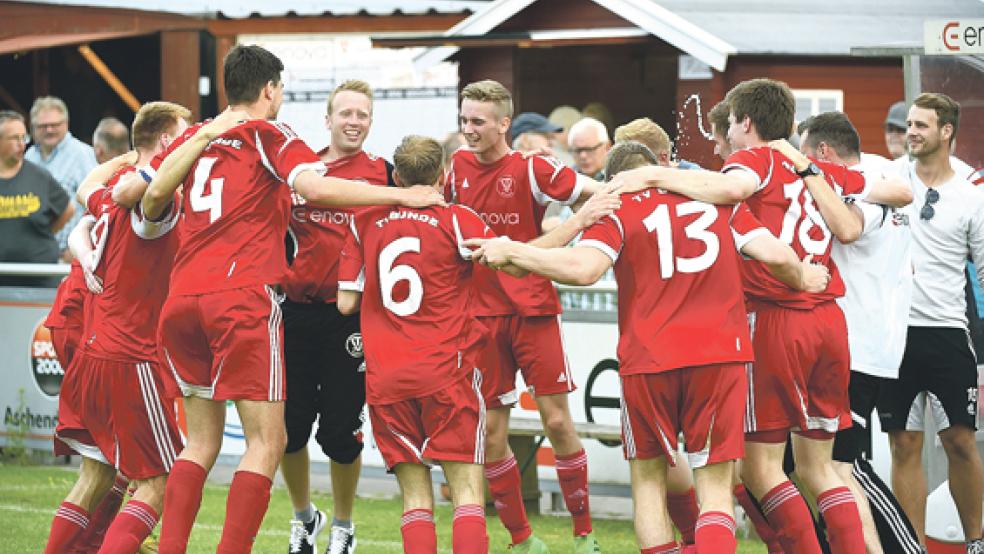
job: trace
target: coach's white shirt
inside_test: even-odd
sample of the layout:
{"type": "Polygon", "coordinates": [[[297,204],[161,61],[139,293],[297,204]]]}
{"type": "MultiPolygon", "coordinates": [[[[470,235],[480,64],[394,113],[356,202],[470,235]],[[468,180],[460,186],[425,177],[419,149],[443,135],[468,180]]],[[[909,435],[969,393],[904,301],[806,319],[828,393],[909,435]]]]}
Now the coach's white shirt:
{"type": "Polygon", "coordinates": [[[941,186],[935,187],[941,197],[933,206],[935,214],[931,221],[922,220],[918,215],[925,203],[928,189],[915,172],[914,162],[906,162],[902,174],[912,184],[914,216],[911,220],[913,238],[912,257],[915,270],[912,304],[909,317],[909,326],[967,328],[965,288],[966,278],[966,258],[970,255],[976,267],[978,281],[984,285],[984,192],[957,174],[941,186]]]}
{"type": "MultiPolygon", "coordinates": [[[[896,379],[904,351],[908,317],[912,293],[911,224],[914,212],[911,205],[897,210],[859,200],[856,204],[860,209],[864,219],[862,235],[857,241],[847,245],[835,241],[832,248],[832,257],[840,272],[846,287],[846,295],[836,300],[844,313],[847,324],[852,370],[878,377],[896,379]]],[[[870,177],[892,172],[887,159],[874,155],[862,154],[860,164],[850,167],[870,177]]]]}

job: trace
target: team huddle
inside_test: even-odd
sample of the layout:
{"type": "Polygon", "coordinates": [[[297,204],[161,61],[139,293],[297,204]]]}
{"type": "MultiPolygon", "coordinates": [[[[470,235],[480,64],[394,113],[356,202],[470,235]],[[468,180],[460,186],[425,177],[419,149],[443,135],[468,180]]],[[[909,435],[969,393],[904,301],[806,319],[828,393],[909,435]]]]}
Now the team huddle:
{"type": "MultiPolygon", "coordinates": [[[[508,445],[510,408],[518,401],[517,372],[531,391],[556,457],[557,480],[571,517],[574,553],[601,553],[604,542],[592,529],[586,457],[567,404],[575,385],[564,353],[556,282],[586,286],[614,268],[617,283],[623,450],[631,474],[636,537],[641,553],[736,552],[734,497],[748,511],[770,552],[820,553],[811,511],[782,467],[787,440],[791,440],[798,485],[814,500],[834,554],[866,552],[869,512],[850,470],[855,452],[838,458],[833,439],[852,426],[856,331],[836,301],[852,288],[851,250],[838,255],[833,244],[892,245],[914,197],[908,182],[882,166],[825,162],[811,149],[830,127],[851,123],[818,116],[804,122],[802,153],[786,141],[792,132],[795,102],[785,83],[760,79],[740,83],[710,115],[726,163],[720,173],[667,167],[640,141],[617,142],[608,157],[602,184],[543,154],[513,152],[506,141],[513,110],[510,92],[494,80],[470,83],[461,92],[460,126],[467,145],[449,158],[433,138],[405,136],[390,162],[361,150],[372,121],[372,91],[364,81],[343,82],[327,100],[331,145],[317,153],[276,117],[283,99],[280,59],[257,46],[236,46],[223,62],[228,109],[210,121],[189,126],[190,111],[165,101],[145,104],[133,122],[133,152],[98,166],[79,188],[78,199],[88,211],[69,239],[77,260],[58,293],[47,324],[65,370],[55,451],[82,455],[80,477],[55,514],[45,552],[134,553],[161,521],[159,553],[186,552],[208,474],[221,448],[227,401],[235,402],[247,444],[230,486],[219,552],[249,552],[266,511],[278,466],[293,504],[289,552],[316,552],[318,536],[329,527],[328,553],[351,554],[357,544],[352,515],[361,464],[363,408],[367,405],[375,443],[402,490],[404,552],[437,553],[431,464],[441,464],[451,490],[453,552],[487,553],[485,482],[515,552],[549,553],[525,514],[518,464],[508,445]],[[317,420],[316,440],[331,462],[333,519],[310,502],[307,443],[317,420]],[[574,208],[573,216],[543,235],[540,224],[551,201],[574,208]],[[183,398],[184,440],[177,426],[174,399],[183,398]]],[[[943,95],[923,95],[912,109],[913,120],[938,115],[943,95]]]]}

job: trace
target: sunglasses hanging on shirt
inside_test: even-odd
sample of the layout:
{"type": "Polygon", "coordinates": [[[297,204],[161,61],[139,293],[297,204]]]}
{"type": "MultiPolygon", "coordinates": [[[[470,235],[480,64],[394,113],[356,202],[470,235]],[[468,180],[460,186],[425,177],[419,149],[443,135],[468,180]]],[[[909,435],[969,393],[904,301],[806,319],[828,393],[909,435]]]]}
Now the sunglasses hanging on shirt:
{"type": "Polygon", "coordinates": [[[926,195],[926,200],[924,205],[920,211],[920,219],[927,221],[931,220],[935,214],[935,208],[932,206],[940,200],[940,193],[935,189],[928,189],[926,195]]]}

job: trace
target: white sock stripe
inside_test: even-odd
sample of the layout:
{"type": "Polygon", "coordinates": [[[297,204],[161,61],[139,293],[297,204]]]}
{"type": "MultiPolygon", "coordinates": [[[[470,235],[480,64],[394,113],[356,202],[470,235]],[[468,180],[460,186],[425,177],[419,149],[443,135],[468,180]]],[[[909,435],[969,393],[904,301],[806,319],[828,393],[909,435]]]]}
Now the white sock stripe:
{"type": "Polygon", "coordinates": [[[855,502],[853,495],[849,492],[839,492],[828,496],[818,501],[818,508],[822,513],[836,506],[844,504],[854,504],[855,502]]]}
{"type": "Polygon", "coordinates": [[[485,514],[484,509],[477,505],[466,505],[455,508],[454,513],[454,518],[475,516],[484,518],[485,514]]]}
{"type": "Polygon", "coordinates": [[[401,525],[406,525],[415,522],[425,522],[434,523],[433,513],[418,511],[415,512],[404,514],[401,519],[401,525]]]}
{"type": "Polygon", "coordinates": [[[159,426],[162,422],[158,421],[156,412],[152,407],[153,402],[147,381],[150,377],[148,373],[150,368],[144,363],[136,364],[136,369],[140,391],[142,396],[145,408],[145,412],[157,450],[158,456],[165,468],[169,466],[165,452],[164,442],[161,430],[159,426]]]}
{"type": "Polygon", "coordinates": [[[55,517],[60,517],[70,521],[83,528],[83,529],[87,527],[89,520],[87,516],[82,513],[70,508],[60,507],[56,512],[55,517]]]}
{"type": "Polygon", "coordinates": [[[131,516],[139,520],[147,526],[149,531],[153,530],[157,523],[157,518],[141,506],[136,506],[129,502],[123,509],[122,512],[131,516]]]}
{"type": "Polygon", "coordinates": [[[794,497],[798,496],[798,492],[793,484],[790,484],[779,491],[771,498],[767,501],[762,503],[762,509],[765,514],[771,513],[773,511],[780,505],[794,497]]]}
{"type": "Polygon", "coordinates": [[[517,462],[514,456],[496,463],[495,465],[485,467],[485,473],[487,478],[494,478],[499,477],[514,467],[517,467],[517,462]]]}
{"type": "Polygon", "coordinates": [[[897,540],[897,543],[905,549],[905,554],[921,554],[921,547],[913,531],[907,523],[907,516],[899,512],[899,506],[889,498],[890,491],[884,489],[870,477],[870,475],[855,463],[853,470],[853,474],[865,492],[870,503],[885,520],[897,540]]]}
{"type": "Polygon", "coordinates": [[[736,530],[736,522],[731,518],[725,515],[701,515],[696,522],[695,528],[701,528],[705,526],[714,525],[726,527],[733,532],[736,530]]]}
{"type": "Polygon", "coordinates": [[[566,460],[556,459],[555,466],[558,469],[580,469],[587,466],[587,457],[585,453],[582,453],[575,458],[566,460]]]}

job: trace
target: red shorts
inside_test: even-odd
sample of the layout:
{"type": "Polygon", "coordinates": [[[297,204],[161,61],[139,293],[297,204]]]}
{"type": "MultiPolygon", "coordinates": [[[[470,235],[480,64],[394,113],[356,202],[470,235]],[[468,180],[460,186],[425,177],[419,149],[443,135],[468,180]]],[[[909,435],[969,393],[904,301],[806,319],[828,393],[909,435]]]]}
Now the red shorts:
{"type": "Polygon", "coordinates": [[[93,358],[83,350],[79,352],[62,385],[60,399],[59,424],[56,430],[56,442],[61,442],[83,455],[116,467],[129,479],[144,479],[168,473],[183,447],[176,423],[173,402],[164,399],[160,365],[156,362],[116,361],[93,358]]]}
{"type": "Polygon", "coordinates": [[[839,428],[850,427],[848,386],[850,377],[850,358],[845,320],[841,310],[833,300],[809,310],[800,310],[769,306],[749,314],[755,360],[748,369],[748,394],[745,418],[745,432],[752,433],[782,430],[836,432],[839,428]]]}
{"type": "Polygon", "coordinates": [[[57,356],[58,360],[64,371],[68,370],[81,342],[83,329],[81,325],[73,326],[58,327],[50,329],[51,340],[57,356]]]}
{"type": "Polygon", "coordinates": [[[286,388],[283,359],[283,327],[278,295],[268,286],[255,286],[200,295],[169,296],[163,305],[159,333],[159,342],[164,360],[184,395],[216,400],[284,401],[286,388]]]}
{"type": "Polygon", "coordinates": [[[564,351],[559,316],[529,316],[509,315],[499,316],[479,317],[480,322],[489,329],[490,337],[482,351],[479,365],[483,370],[483,392],[488,408],[497,408],[517,403],[518,398],[516,387],[516,372],[521,371],[525,382],[534,396],[571,393],[575,388],[571,371],[564,351]]]}
{"type": "Polygon", "coordinates": [[[431,395],[387,404],[369,404],[369,412],[374,438],[389,471],[399,463],[428,464],[432,461],[445,461],[484,464],[485,438],[485,407],[481,391],[482,374],[476,369],[472,377],[463,379],[431,395]]]}
{"type": "MultiPolygon", "coordinates": [[[[744,410],[745,364],[731,363],[689,367],[656,373],[628,375],[621,378],[622,391],[621,416],[624,455],[626,459],[651,459],[677,451],[677,435],[682,432],[689,465],[694,468],[742,458],[744,453],[744,440],[741,418],[744,410]]],[[[673,466],[673,456],[667,456],[668,462],[673,466]]]]}

